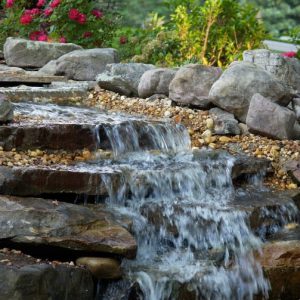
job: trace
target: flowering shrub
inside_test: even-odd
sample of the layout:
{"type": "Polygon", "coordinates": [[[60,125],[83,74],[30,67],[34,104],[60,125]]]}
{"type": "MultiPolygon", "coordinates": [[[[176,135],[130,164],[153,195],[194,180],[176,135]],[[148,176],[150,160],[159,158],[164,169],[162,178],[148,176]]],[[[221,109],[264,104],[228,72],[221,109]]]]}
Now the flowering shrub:
{"type": "Polygon", "coordinates": [[[21,0],[0,0],[1,3],[5,10],[5,18],[1,21],[0,28],[0,44],[3,43],[8,36],[18,36],[38,41],[59,42],[70,42],[78,44],[88,48],[97,47],[109,46],[116,31],[118,17],[110,12],[106,12],[95,7],[95,2],[91,0],[81,1],[83,0],[35,0],[31,1],[21,0]]]}
{"type": "Polygon", "coordinates": [[[291,58],[295,58],[297,55],[297,53],[293,51],[289,51],[291,52],[285,52],[281,54],[283,57],[291,58]]]}

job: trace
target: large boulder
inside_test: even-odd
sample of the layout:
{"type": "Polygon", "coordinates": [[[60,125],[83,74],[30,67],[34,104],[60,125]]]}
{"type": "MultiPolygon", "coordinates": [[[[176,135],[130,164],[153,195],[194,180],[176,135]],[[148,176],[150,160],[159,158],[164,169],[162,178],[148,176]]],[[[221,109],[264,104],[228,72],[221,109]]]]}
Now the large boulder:
{"type": "Polygon", "coordinates": [[[169,97],[174,101],[181,104],[190,105],[196,106],[200,108],[207,108],[210,106],[211,102],[209,98],[209,92],[213,84],[218,80],[222,73],[222,69],[215,67],[211,67],[195,64],[190,64],[192,65],[187,65],[179,69],[170,84],[169,91],[169,97]]]}
{"type": "Polygon", "coordinates": [[[291,86],[293,88],[300,91],[300,60],[295,58],[284,57],[278,53],[273,53],[269,50],[265,49],[258,49],[254,50],[246,51],[243,54],[244,61],[252,62],[261,67],[272,74],[280,80],[291,86]]]}
{"type": "Polygon", "coordinates": [[[259,94],[256,94],[252,97],[246,121],[247,127],[248,125],[250,131],[256,133],[272,138],[279,139],[292,139],[294,136],[294,127],[296,120],[295,113],[287,108],[281,106],[275,103],[259,94]]]}
{"type": "Polygon", "coordinates": [[[245,123],[248,110],[251,99],[254,94],[258,93],[265,97],[270,98],[274,102],[284,106],[288,105],[293,96],[293,91],[271,74],[255,64],[248,62],[234,62],[222,75],[218,81],[214,83],[209,94],[214,104],[223,109],[234,114],[241,122],[245,123]]]}
{"type": "Polygon", "coordinates": [[[158,94],[168,96],[169,94],[169,87],[170,83],[173,79],[177,71],[176,69],[159,68],[157,69],[150,70],[145,72],[141,78],[140,81],[138,88],[138,93],[140,97],[145,98],[149,97],[153,95],[158,94]]]}
{"type": "Polygon", "coordinates": [[[27,40],[18,38],[14,38],[10,37],[6,41],[4,45],[4,55],[7,65],[11,66],[22,67],[42,67],[50,61],[58,58],[67,53],[77,50],[82,49],[82,47],[74,44],[68,43],[51,43],[27,40]]]}
{"type": "Polygon", "coordinates": [[[100,87],[109,90],[128,96],[138,96],[138,89],[141,78],[143,74],[147,71],[155,69],[155,66],[150,64],[134,63],[120,63],[118,64],[111,64],[107,66],[105,72],[101,73],[97,76],[96,80],[100,87]]]}
{"type": "Polygon", "coordinates": [[[12,121],[13,117],[13,106],[9,100],[7,100],[5,96],[1,93],[0,94],[0,123],[5,123],[11,121],[12,121]]]}
{"type": "Polygon", "coordinates": [[[212,117],[214,125],[214,133],[218,135],[239,135],[241,132],[238,121],[235,119],[233,114],[229,113],[218,108],[213,108],[209,110],[209,112],[212,117]]]}
{"type": "Polygon", "coordinates": [[[98,74],[104,71],[108,64],[115,63],[119,61],[117,51],[112,48],[94,48],[96,49],[80,50],[74,51],[70,53],[64,55],[55,61],[51,61],[41,69],[38,71],[43,74],[56,75],[61,75],[66,76],[70,79],[82,81],[93,81],[98,74]]]}

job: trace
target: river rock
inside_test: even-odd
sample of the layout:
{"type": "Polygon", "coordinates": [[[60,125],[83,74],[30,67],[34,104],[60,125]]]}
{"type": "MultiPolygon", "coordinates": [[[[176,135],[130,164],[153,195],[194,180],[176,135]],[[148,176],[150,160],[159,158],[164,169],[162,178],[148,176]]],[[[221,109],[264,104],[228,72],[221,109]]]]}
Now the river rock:
{"type": "Polygon", "coordinates": [[[221,68],[211,67],[195,64],[185,66],[181,67],[177,72],[173,80],[171,81],[169,89],[169,98],[178,103],[188,105],[192,105],[196,106],[200,108],[207,108],[210,106],[211,102],[209,98],[209,92],[213,84],[218,80],[222,73],[221,68]]]}
{"type": "Polygon", "coordinates": [[[218,108],[213,108],[209,110],[209,112],[212,116],[212,118],[214,122],[214,133],[218,135],[239,135],[241,132],[238,121],[234,118],[234,115],[218,108]]]}
{"type": "Polygon", "coordinates": [[[53,247],[60,247],[63,254],[63,249],[68,249],[74,251],[112,253],[133,258],[136,251],[136,244],[134,239],[127,230],[114,222],[105,211],[93,211],[90,209],[82,206],[34,198],[22,198],[16,197],[0,196],[0,238],[15,244],[25,244],[38,246],[47,245],[48,248],[53,247]]]}
{"type": "Polygon", "coordinates": [[[147,98],[153,96],[151,95],[159,94],[167,96],[169,95],[169,87],[170,83],[173,79],[177,71],[176,69],[158,68],[159,69],[155,69],[147,71],[142,75],[138,88],[138,91],[139,97],[143,98],[147,98]]]}
{"type": "Polygon", "coordinates": [[[265,136],[276,139],[292,139],[294,136],[294,127],[296,119],[295,113],[287,108],[281,106],[275,103],[271,100],[266,98],[259,94],[255,94],[252,98],[249,109],[247,117],[246,123],[249,128],[250,132],[256,133],[265,136]]]}
{"type": "Polygon", "coordinates": [[[9,100],[7,100],[5,96],[1,93],[0,94],[0,124],[2,123],[6,123],[13,120],[13,106],[9,100]]]}
{"type": "Polygon", "coordinates": [[[45,74],[57,75],[61,75],[66,76],[70,79],[82,81],[91,81],[95,80],[96,75],[104,71],[108,64],[115,63],[119,61],[117,51],[112,48],[96,48],[94,49],[80,50],[74,51],[70,53],[65,54],[55,61],[51,61],[38,72],[45,74]]]}
{"type": "Polygon", "coordinates": [[[68,43],[51,43],[27,40],[19,38],[8,37],[4,45],[4,55],[6,63],[10,66],[23,67],[42,67],[50,61],[58,58],[65,54],[70,52],[76,50],[82,49],[82,47],[74,44],[68,43]]]}
{"type": "Polygon", "coordinates": [[[101,88],[113,91],[128,96],[138,96],[138,89],[141,78],[143,74],[147,71],[155,69],[155,66],[150,64],[134,63],[121,63],[119,64],[109,64],[106,68],[105,72],[101,73],[97,76],[96,80],[101,88]]]}
{"type": "Polygon", "coordinates": [[[17,67],[10,67],[6,65],[2,64],[0,64],[0,74],[12,74],[12,75],[17,73],[18,74],[25,74],[25,70],[21,68],[17,67]]]}
{"type": "Polygon", "coordinates": [[[272,74],[279,79],[296,90],[300,91],[300,60],[295,58],[291,58],[285,57],[278,53],[273,53],[269,50],[265,49],[258,49],[254,50],[246,51],[243,54],[244,61],[252,62],[261,67],[272,74]]]}
{"type": "Polygon", "coordinates": [[[76,265],[81,266],[85,266],[98,280],[105,279],[117,279],[121,278],[122,274],[120,267],[120,263],[116,260],[111,258],[89,257],[81,257],[76,260],[76,265]]]}
{"type": "Polygon", "coordinates": [[[245,123],[250,102],[254,94],[258,93],[265,97],[272,99],[271,101],[284,106],[288,105],[292,99],[293,91],[267,71],[256,65],[248,62],[234,62],[229,67],[222,75],[218,81],[214,83],[209,94],[214,104],[223,109],[234,114],[241,122],[245,123]]]}
{"type": "Polygon", "coordinates": [[[68,264],[54,263],[38,260],[30,256],[21,254],[16,251],[4,251],[2,250],[0,254],[0,299],[19,300],[47,300],[51,299],[62,300],[90,300],[94,299],[94,285],[92,276],[90,272],[82,268],[71,266],[68,264]]]}

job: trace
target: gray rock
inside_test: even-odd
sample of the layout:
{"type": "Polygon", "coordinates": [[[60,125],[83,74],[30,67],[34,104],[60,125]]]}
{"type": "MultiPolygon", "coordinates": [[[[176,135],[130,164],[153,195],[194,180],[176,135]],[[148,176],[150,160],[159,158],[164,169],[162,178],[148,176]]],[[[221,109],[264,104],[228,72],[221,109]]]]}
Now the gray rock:
{"type": "Polygon", "coordinates": [[[251,62],[263,68],[288,85],[297,90],[300,91],[300,60],[295,58],[290,58],[284,57],[278,53],[273,53],[266,49],[256,49],[258,50],[245,51],[243,54],[244,61],[251,62]]]}
{"type": "Polygon", "coordinates": [[[202,66],[204,65],[192,64],[183,67],[178,70],[173,80],[171,81],[169,91],[169,98],[178,103],[197,106],[201,108],[207,108],[210,106],[211,102],[209,98],[209,92],[213,84],[218,80],[222,73],[221,68],[202,66]]]}
{"type": "Polygon", "coordinates": [[[21,68],[15,67],[10,67],[6,65],[2,64],[0,64],[0,72],[7,73],[17,73],[24,74],[25,72],[25,70],[21,68]]]}
{"type": "Polygon", "coordinates": [[[281,106],[275,103],[259,94],[256,94],[252,97],[247,117],[246,123],[249,128],[250,132],[257,133],[261,135],[280,140],[287,139],[292,139],[294,136],[294,127],[296,119],[295,113],[287,108],[281,106]]]}
{"type": "Polygon", "coordinates": [[[294,98],[292,102],[292,107],[296,115],[298,121],[300,121],[300,98],[294,98]]]}
{"type": "Polygon", "coordinates": [[[107,66],[105,72],[99,74],[96,79],[100,87],[109,90],[128,96],[138,96],[138,89],[141,77],[147,71],[155,69],[155,66],[150,64],[134,63],[121,63],[119,64],[111,64],[107,66]]]}
{"type": "Polygon", "coordinates": [[[169,87],[170,83],[173,79],[177,71],[176,69],[159,68],[159,69],[150,70],[145,72],[141,78],[140,81],[138,88],[138,93],[140,97],[145,98],[149,97],[156,94],[162,94],[168,96],[169,94],[169,87]]]}
{"type": "Polygon", "coordinates": [[[2,50],[0,50],[0,59],[4,59],[4,54],[2,50]]]}
{"type": "Polygon", "coordinates": [[[296,121],[294,126],[293,133],[293,139],[296,140],[300,140],[300,124],[296,121]]]}
{"type": "Polygon", "coordinates": [[[213,85],[209,94],[214,104],[223,109],[234,114],[241,122],[245,122],[250,102],[253,95],[258,93],[265,97],[270,98],[274,102],[284,106],[288,105],[293,96],[293,91],[267,71],[256,65],[248,62],[234,62],[222,75],[218,81],[213,85]]]}
{"type": "Polygon", "coordinates": [[[4,55],[7,65],[11,66],[22,67],[41,67],[48,63],[49,61],[54,60],[69,52],[76,50],[82,49],[82,47],[74,44],[68,43],[52,43],[33,41],[17,38],[8,37],[4,45],[4,55]]]}
{"type": "Polygon", "coordinates": [[[54,76],[56,73],[56,60],[52,60],[50,61],[40,69],[39,69],[37,73],[38,73],[42,75],[49,75],[54,76]]]}
{"type": "Polygon", "coordinates": [[[51,61],[38,71],[42,74],[57,75],[61,75],[66,76],[70,79],[82,81],[91,81],[95,80],[96,75],[103,72],[108,64],[115,63],[119,61],[116,49],[110,48],[94,48],[96,49],[80,50],[74,51],[70,53],[64,55],[55,61],[51,61]]]}
{"type": "Polygon", "coordinates": [[[92,275],[88,270],[64,264],[57,264],[44,261],[37,262],[35,258],[26,255],[5,251],[5,253],[0,253],[0,299],[21,300],[47,300],[51,299],[62,300],[89,300],[93,299],[94,285],[92,275]]]}
{"type": "Polygon", "coordinates": [[[211,114],[214,121],[214,133],[220,135],[239,135],[241,132],[238,121],[235,119],[233,114],[229,113],[218,108],[213,108],[208,112],[211,114]]]}
{"type": "Polygon", "coordinates": [[[11,121],[12,121],[13,117],[13,106],[10,101],[6,99],[5,94],[4,96],[1,92],[0,94],[0,123],[5,123],[11,121]]]}

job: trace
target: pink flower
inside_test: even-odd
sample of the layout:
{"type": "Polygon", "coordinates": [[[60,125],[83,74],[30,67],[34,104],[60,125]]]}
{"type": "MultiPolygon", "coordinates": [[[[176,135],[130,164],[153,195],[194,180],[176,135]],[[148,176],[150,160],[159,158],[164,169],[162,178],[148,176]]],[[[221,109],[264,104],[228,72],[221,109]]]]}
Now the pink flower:
{"type": "Polygon", "coordinates": [[[24,15],[28,15],[33,16],[40,14],[40,9],[38,8],[34,8],[30,10],[25,10],[24,15]]]}
{"type": "Polygon", "coordinates": [[[61,0],[53,0],[50,4],[49,6],[52,8],[55,8],[60,5],[61,0]]]}
{"type": "Polygon", "coordinates": [[[77,9],[72,8],[71,10],[70,8],[69,15],[69,19],[73,20],[77,20],[78,17],[80,13],[77,9]]]}
{"type": "Polygon", "coordinates": [[[6,8],[11,8],[13,6],[14,2],[14,0],[7,0],[6,3],[6,8]]]}
{"type": "Polygon", "coordinates": [[[39,35],[41,35],[42,32],[40,31],[33,31],[31,34],[30,32],[29,39],[35,41],[38,39],[39,35]]]}
{"type": "Polygon", "coordinates": [[[23,14],[20,18],[20,23],[24,25],[30,24],[31,23],[33,19],[31,15],[25,14],[23,14]]]}
{"type": "Polygon", "coordinates": [[[44,33],[42,33],[42,34],[38,36],[37,40],[40,41],[48,41],[48,36],[44,33]]]}
{"type": "Polygon", "coordinates": [[[46,8],[44,11],[44,15],[48,17],[49,16],[53,13],[53,8],[46,8]]]}
{"type": "Polygon", "coordinates": [[[62,43],[66,43],[67,41],[65,37],[60,37],[59,42],[62,43]]]}
{"type": "Polygon", "coordinates": [[[86,22],[86,15],[82,13],[80,13],[77,18],[76,21],[80,24],[85,24],[86,22]]]}
{"type": "Polygon", "coordinates": [[[289,51],[291,52],[285,52],[281,54],[284,58],[285,57],[291,58],[296,57],[297,53],[293,51],[289,51]]]}
{"type": "Polygon", "coordinates": [[[94,15],[98,20],[98,18],[102,18],[103,16],[103,12],[101,10],[97,9],[93,9],[92,11],[92,15],[94,15]]]}
{"type": "Polygon", "coordinates": [[[121,36],[119,40],[119,43],[122,44],[126,44],[127,42],[127,37],[125,36],[121,36]]]}
{"type": "Polygon", "coordinates": [[[38,0],[37,5],[37,7],[41,7],[45,5],[46,3],[46,1],[44,0],[38,0]]]}
{"type": "Polygon", "coordinates": [[[92,32],[85,32],[83,35],[84,38],[88,38],[92,36],[92,32]]]}

